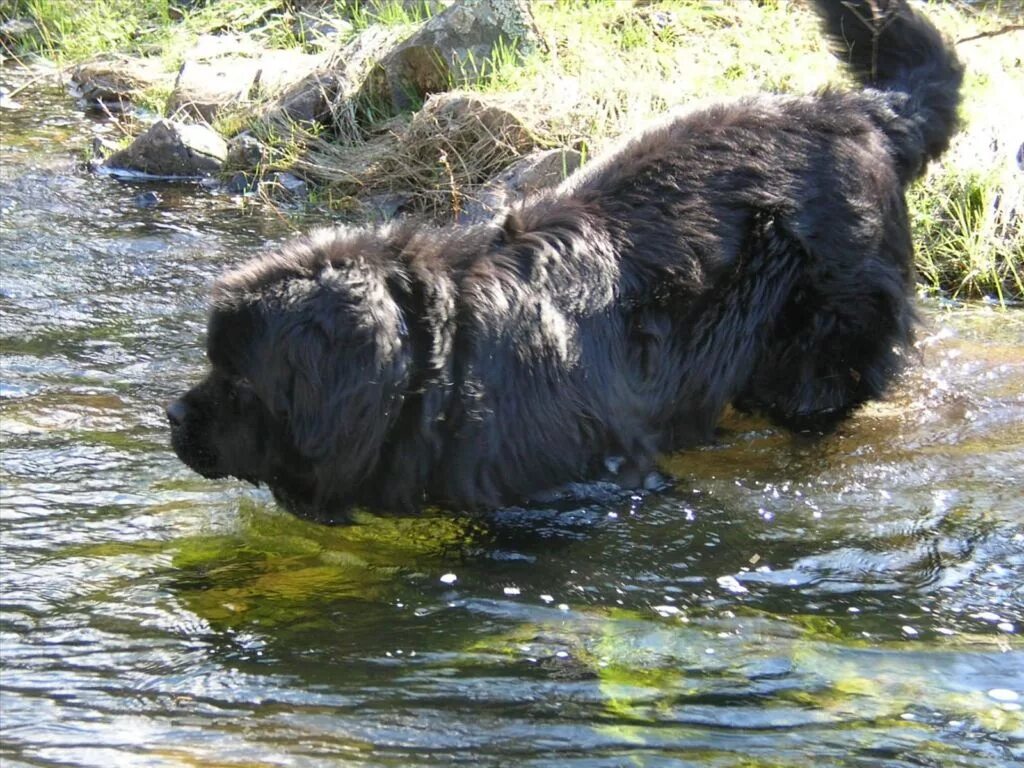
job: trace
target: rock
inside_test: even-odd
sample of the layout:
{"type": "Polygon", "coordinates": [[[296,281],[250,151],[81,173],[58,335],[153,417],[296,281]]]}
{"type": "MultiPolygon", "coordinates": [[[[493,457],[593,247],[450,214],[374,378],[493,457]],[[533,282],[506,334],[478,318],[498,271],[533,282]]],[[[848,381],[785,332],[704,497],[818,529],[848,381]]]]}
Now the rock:
{"type": "Polygon", "coordinates": [[[22,104],[11,98],[9,90],[0,87],[0,110],[17,111],[22,109],[22,104]]]}
{"type": "Polygon", "coordinates": [[[507,166],[510,161],[535,148],[538,141],[529,126],[515,113],[501,105],[500,101],[485,98],[474,94],[459,92],[433,95],[413,118],[401,139],[401,156],[418,158],[425,161],[443,151],[465,176],[461,181],[472,184],[482,183],[498,170],[507,166]]]}
{"type": "Polygon", "coordinates": [[[493,178],[473,196],[468,196],[458,219],[462,223],[478,222],[488,220],[514,202],[542,189],[555,186],[580,167],[582,156],[578,151],[570,149],[538,150],[517,161],[493,178]]]}
{"type": "Polygon", "coordinates": [[[432,95],[407,124],[400,118],[393,119],[387,132],[359,144],[359,155],[351,161],[339,154],[333,162],[327,156],[318,161],[321,166],[342,168],[346,177],[343,181],[357,196],[384,191],[413,191],[416,201],[409,207],[426,212],[440,220],[448,220],[461,209],[465,192],[472,192],[520,157],[536,148],[538,140],[531,128],[514,112],[504,106],[512,100],[459,92],[432,95]]]}
{"type": "Polygon", "coordinates": [[[279,196],[281,192],[287,197],[299,200],[307,198],[309,191],[308,185],[306,181],[292,174],[285,172],[278,172],[270,175],[263,184],[270,189],[272,195],[279,196]]]}
{"type": "Polygon", "coordinates": [[[479,77],[485,64],[492,59],[496,45],[514,45],[518,51],[526,50],[538,44],[540,39],[533,21],[527,0],[457,0],[450,7],[428,21],[414,34],[388,53],[371,71],[361,92],[361,96],[380,109],[400,111],[416,107],[426,96],[464,84],[479,77]]]}
{"type": "Polygon", "coordinates": [[[90,143],[90,150],[87,156],[86,163],[86,167],[91,171],[95,172],[100,170],[103,166],[104,159],[119,149],[118,145],[109,140],[99,136],[94,136],[90,143]]]}
{"type": "Polygon", "coordinates": [[[358,133],[356,108],[353,97],[357,94],[369,71],[379,59],[382,51],[387,51],[402,39],[403,32],[401,28],[373,25],[362,32],[337,51],[325,65],[284,90],[264,111],[264,120],[279,126],[290,127],[295,123],[306,124],[317,123],[330,126],[341,136],[352,136],[358,133]]]}
{"type": "Polygon", "coordinates": [[[234,195],[244,195],[249,194],[254,191],[257,182],[255,177],[249,174],[242,172],[237,172],[231,176],[224,186],[225,191],[234,195]]]}
{"type": "Polygon", "coordinates": [[[336,17],[320,15],[315,9],[311,11],[299,11],[293,25],[293,30],[297,38],[303,41],[305,46],[325,51],[337,49],[339,41],[349,37],[353,34],[354,26],[350,21],[336,17]]]}
{"type": "Polygon", "coordinates": [[[363,197],[360,201],[363,214],[368,218],[380,221],[388,221],[393,219],[401,213],[412,202],[413,198],[412,194],[394,193],[382,193],[363,197]]]}
{"type": "Polygon", "coordinates": [[[232,170],[254,171],[266,162],[268,155],[267,149],[260,141],[250,134],[244,133],[235,136],[228,140],[225,167],[232,170]]]}
{"type": "Polygon", "coordinates": [[[78,65],[72,70],[69,80],[70,93],[87,109],[96,109],[106,112],[119,113],[125,111],[145,90],[169,86],[173,77],[163,70],[158,60],[117,57],[96,60],[78,65]]]}
{"type": "Polygon", "coordinates": [[[32,18],[8,18],[0,24],[0,47],[6,52],[23,45],[31,47],[39,42],[41,35],[39,26],[32,18]]]}
{"type": "Polygon", "coordinates": [[[109,170],[119,169],[136,171],[160,177],[195,177],[216,173],[222,168],[227,152],[226,143],[216,132],[205,126],[162,119],[157,121],[127,148],[115,153],[104,161],[103,167],[109,170]]]}
{"type": "Polygon", "coordinates": [[[310,74],[290,88],[286,89],[279,97],[271,102],[264,112],[264,122],[283,127],[289,127],[295,124],[329,124],[333,105],[345,88],[345,78],[337,72],[325,68],[310,74]]]}
{"type": "Polygon", "coordinates": [[[161,198],[159,194],[153,191],[148,191],[139,194],[133,198],[133,203],[135,207],[142,209],[147,209],[156,207],[161,202],[161,198]]]}
{"type": "Polygon", "coordinates": [[[310,54],[295,50],[261,49],[247,38],[227,35],[205,35],[185,56],[167,103],[167,112],[172,115],[184,114],[211,122],[218,112],[227,105],[267,99],[300,81],[327,61],[327,56],[310,54]]]}

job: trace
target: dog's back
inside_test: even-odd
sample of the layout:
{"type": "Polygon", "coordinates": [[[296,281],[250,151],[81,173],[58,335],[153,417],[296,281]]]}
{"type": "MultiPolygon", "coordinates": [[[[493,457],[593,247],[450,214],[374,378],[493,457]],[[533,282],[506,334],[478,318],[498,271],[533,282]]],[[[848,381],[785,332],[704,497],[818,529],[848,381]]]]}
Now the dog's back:
{"type": "Polygon", "coordinates": [[[880,396],[906,361],[915,323],[913,251],[903,190],[947,146],[955,126],[962,68],[936,29],[902,2],[813,0],[827,33],[863,87],[853,90],[831,88],[810,97],[757,96],[677,114],[628,139],[549,193],[527,201],[509,216],[503,238],[478,260],[486,267],[461,282],[463,297],[494,295],[467,314],[489,320],[473,337],[476,351],[465,356],[485,378],[480,392],[539,391],[536,382],[558,383],[528,404],[513,397],[477,410],[491,414],[462,429],[467,448],[446,463],[479,485],[481,463],[499,465],[510,489],[527,485],[526,478],[551,479],[592,463],[601,450],[623,453],[637,467],[650,467],[655,454],[709,439],[727,403],[762,413],[794,431],[827,431],[858,406],[880,396]],[[539,305],[541,328],[558,328],[571,355],[551,354],[546,344],[527,341],[537,335],[539,305]],[[526,349],[530,351],[527,385],[514,379],[526,349]],[[615,303],[607,302],[609,278],[615,303]]]}

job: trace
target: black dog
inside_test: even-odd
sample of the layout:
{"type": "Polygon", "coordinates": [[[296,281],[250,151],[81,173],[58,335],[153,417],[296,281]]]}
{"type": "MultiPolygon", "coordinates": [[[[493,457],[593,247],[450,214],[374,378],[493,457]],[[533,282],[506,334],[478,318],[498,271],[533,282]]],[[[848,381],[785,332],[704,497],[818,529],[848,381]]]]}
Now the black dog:
{"type": "Polygon", "coordinates": [[[814,0],[826,33],[863,88],[855,93],[826,90],[812,97],[755,97],[673,117],[640,133],[548,193],[526,200],[492,224],[436,228],[408,222],[375,228],[319,230],[224,276],[216,285],[207,343],[212,372],[168,409],[174,448],[183,461],[206,477],[232,476],[269,485],[280,502],[299,515],[323,521],[341,521],[351,505],[411,510],[428,501],[463,508],[494,507],[573,480],[596,477],[609,456],[626,457],[621,480],[632,483],[652,468],[658,454],[708,439],[727,403],[759,412],[794,430],[827,430],[858,405],[880,394],[897,371],[913,333],[913,261],[903,189],[947,146],[955,126],[962,67],[934,27],[901,1],[814,0]]]}

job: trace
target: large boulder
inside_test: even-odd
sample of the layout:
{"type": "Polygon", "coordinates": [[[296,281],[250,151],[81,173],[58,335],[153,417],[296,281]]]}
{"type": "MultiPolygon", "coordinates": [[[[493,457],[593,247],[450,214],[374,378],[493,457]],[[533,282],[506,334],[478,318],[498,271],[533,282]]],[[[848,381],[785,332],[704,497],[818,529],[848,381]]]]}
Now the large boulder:
{"type": "Polygon", "coordinates": [[[527,0],[457,0],[451,6],[422,25],[416,33],[388,52],[370,72],[361,93],[365,100],[381,109],[399,111],[415,108],[429,95],[463,85],[481,76],[491,64],[497,49],[503,46],[506,50],[522,51],[539,44],[539,38],[527,0]]]}
{"type": "Polygon", "coordinates": [[[269,102],[264,111],[264,120],[279,127],[288,128],[295,124],[317,124],[328,125],[340,136],[351,136],[358,132],[355,97],[370,70],[382,55],[402,39],[403,32],[401,28],[373,25],[363,31],[335,52],[326,63],[282,90],[278,96],[269,102]]]}
{"type": "Polygon", "coordinates": [[[183,123],[162,119],[157,121],[128,147],[111,155],[101,164],[104,169],[114,172],[121,170],[137,172],[160,178],[193,178],[217,173],[223,167],[227,151],[227,144],[215,131],[203,125],[183,123]]]}
{"type": "Polygon", "coordinates": [[[167,113],[173,116],[183,114],[210,122],[222,108],[228,105],[267,99],[285,90],[325,64],[328,59],[327,54],[309,54],[296,50],[263,49],[247,38],[228,35],[206,35],[186,54],[167,104],[167,113]]]}

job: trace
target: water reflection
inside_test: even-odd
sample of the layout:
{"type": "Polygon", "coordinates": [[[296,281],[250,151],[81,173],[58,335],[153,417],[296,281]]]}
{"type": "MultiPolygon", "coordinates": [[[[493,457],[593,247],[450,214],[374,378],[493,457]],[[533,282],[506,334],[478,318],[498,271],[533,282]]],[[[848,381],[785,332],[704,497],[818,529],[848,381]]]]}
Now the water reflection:
{"type": "Polygon", "coordinates": [[[351,528],[319,528],[282,514],[262,491],[202,480],[181,467],[168,450],[161,406],[201,371],[204,295],[220,267],[323,217],[313,213],[276,217],[198,188],[165,189],[157,209],[135,207],[139,188],[82,174],[74,155],[103,126],[70,111],[61,96],[41,91],[24,110],[4,116],[0,234],[3,238],[0,540],[3,760],[17,764],[553,765],[780,765],[820,758],[821,764],[1011,766],[1024,761],[1024,505],[1020,493],[1024,438],[1024,316],[981,307],[951,311],[929,304],[921,362],[888,402],[870,407],[826,441],[797,441],[757,421],[731,416],[716,445],[669,459],[674,489],[644,496],[609,492],[543,509],[513,509],[482,521],[438,510],[417,519],[365,517],[351,528]]]}

